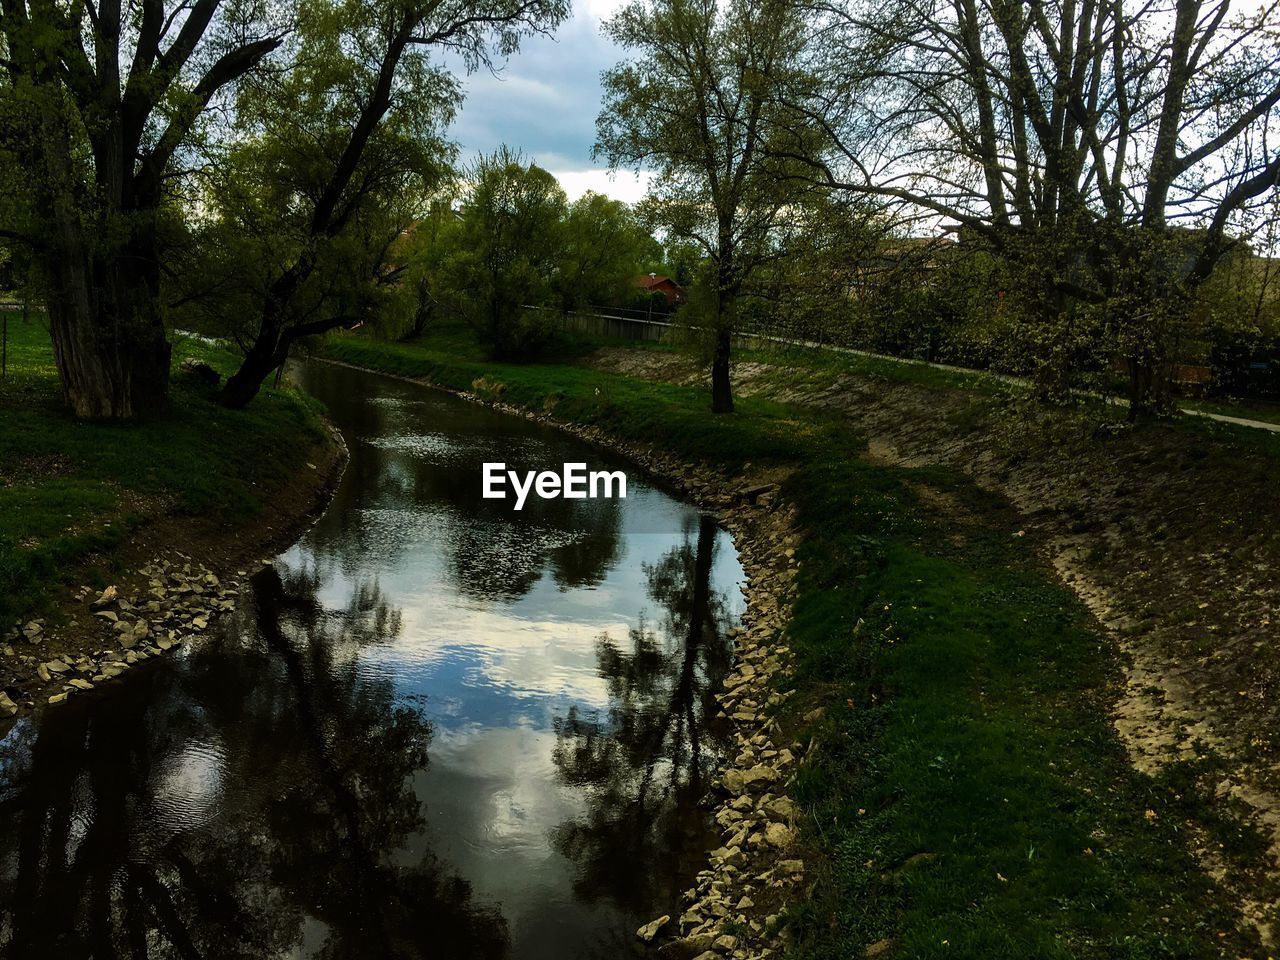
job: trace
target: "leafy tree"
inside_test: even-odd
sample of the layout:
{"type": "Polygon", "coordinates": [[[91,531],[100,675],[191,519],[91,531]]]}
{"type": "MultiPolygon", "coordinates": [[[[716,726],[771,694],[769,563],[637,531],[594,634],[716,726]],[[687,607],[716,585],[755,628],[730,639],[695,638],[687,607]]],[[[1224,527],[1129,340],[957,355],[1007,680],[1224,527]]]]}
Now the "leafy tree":
{"type": "Polygon", "coordinates": [[[277,194],[268,206],[284,213],[281,224],[288,237],[265,279],[256,333],[239,370],[227,382],[221,397],[228,406],[241,407],[250,401],[266,377],[283,364],[294,341],[363,320],[371,314],[368,296],[396,273],[388,258],[402,234],[425,209],[427,194],[443,180],[442,162],[448,155],[442,132],[459,98],[455,77],[429,57],[432,51],[454,50],[468,67],[492,67],[495,58],[514,53],[525,34],[550,30],[568,14],[566,0],[487,0],[483,2],[394,0],[371,4],[361,0],[312,0],[306,11],[292,71],[283,78],[251,87],[240,105],[263,156],[257,165],[277,194]]]}
{"type": "Polygon", "coordinates": [[[467,172],[471,190],[462,206],[457,250],[445,265],[456,309],[475,327],[495,357],[529,357],[544,345],[551,329],[544,308],[554,301],[558,268],[565,259],[564,224],[568,208],[567,198],[553,176],[504,146],[493,154],[480,157],[467,172]]]}
{"type": "MultiPolygon", "coordinates": [[[[1059,347],[1089,326],[1127,367],[1133,412],[1158,406],[1189,299],[1240,234],[1250,231],[1280,179],[1280,47],[1275,43],[1280,11],[1274,4],[1233,14],[1228,0],[1148,0],[1054,4],[975,0],[894,0],[889,4],[844,0],[823,7],[819,22],[822,45],[809,48],[811,70],[820,81],[795,107],[798,119],[821,124],[832,136],[829,153],[790,152],[818,168],[822,180],[835,188],[879,196],[978,236],[1021,270],[1035,324],[1047,331],[1044,371],[1060,385],[1059,347]]],[[[1023,336],[1041,336],[1034,325],[1023,336]]]]}
{"type": "Polygon", "coordinates": [[[248,0],[119,0],[55,3],[36,0],[5,0],[0,6],[0,234],[27,247],[40,267],[56,360],[67,403],[78,416],[127,418],[166,400],[170,354],[158,297],[161,277],[160,215],[168,197],[174,159],[193,143],[205,111],[282,44],[288,10],[248,0]]]}
{"type": "Polygon", "coordinates": [[[404,283],[412,292],[411,317],[404,334],[405,339],[414,339],[423,335],[437,316],[447,284],[446,265],[457,245],[459,221],[454,209],[454,196],[451,190],[431,202],[428,212],[410,228],[404,241],[394,253],[395,260],[404,260],[407,266],[404,283]]]}
{"type": "Polygon", "coordinates": [[[563,257],[557,272],[556,286],[562,309],[566,311],[588,304],[617,305],[631,292],[630,283],[642,264],[659,252],[657,243],[624,203],[593,192],[587,192],[569,207],[563,229],[563,257]]]}
{"type": "Polygon", "coordinates": [[[731,413],[730,351],[740,297],[758,266],[779,256],[775,235],[798,195],[789,162],[773,160],[770,144],[784,135],[781,124],[792,121],[778,106],[784,89],[809,82],[796,68],[805,45],[805,23],[797,8],[782,0],[716,2],[712,0],[636,0],[609,20],[605,30],[614,41],[635,54],[604,76],[604,101],[597,121],[598,141],[594,151],[614,166],[656,168],[656,179],[644,213],[676,240],[698,245],[712,265],[705,296],[705,321],[713,334],[712,410],[731,413]]]}

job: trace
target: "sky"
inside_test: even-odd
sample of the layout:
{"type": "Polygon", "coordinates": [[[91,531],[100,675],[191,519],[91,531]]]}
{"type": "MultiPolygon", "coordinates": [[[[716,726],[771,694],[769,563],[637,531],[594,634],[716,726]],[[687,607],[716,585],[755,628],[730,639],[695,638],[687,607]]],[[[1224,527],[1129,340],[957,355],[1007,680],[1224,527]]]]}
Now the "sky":
{"type": "Polygon", "coordinates": [[[632,203],[643,197],[647,178],[625,170],[611,176],[604,165],[590,159],[601,95],[600,74],[625,56],[602,33],[599,26],[624,0],[573,0],[573,14],[551,37],[528,38],[495,77],[485,70],[463,78],[466,99],[449,135],[460,145],[463,163],[480,153],[489,153],[503,144],[522,150],[526,156],[555,175],[571,200],[590,189],[632,203]]]}

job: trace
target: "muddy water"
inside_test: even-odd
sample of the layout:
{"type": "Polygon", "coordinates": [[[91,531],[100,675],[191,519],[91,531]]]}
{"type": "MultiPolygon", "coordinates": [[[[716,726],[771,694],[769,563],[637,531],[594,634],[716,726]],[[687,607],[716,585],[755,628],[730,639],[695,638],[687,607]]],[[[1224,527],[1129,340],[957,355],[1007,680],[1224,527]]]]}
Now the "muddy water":
{"type": "Polygon", "coordinates": [[[330,508],[300,543],[246,578],[250,584],[240,612],[179,655],[16,726],[0,746],[0,942],[7,957],[117,957],[536,958],[615,957],[639,951],[632,930],[677,899],[711,838],[698,807],[724,735],[712,722],[712,690],[728,663],[727,629],[738,615],[740,570],[731,542],[710,520],[629,471],[626,500],[532,500],[517,514],[508,502],[480,499],[480,463],[498,459],[522,470],[584,460],[594,469],[620,467],[569,437],[404,383],[337,367],[301,367],[296,379],[328,405],[351,450],[351,461],[330,508]]]}

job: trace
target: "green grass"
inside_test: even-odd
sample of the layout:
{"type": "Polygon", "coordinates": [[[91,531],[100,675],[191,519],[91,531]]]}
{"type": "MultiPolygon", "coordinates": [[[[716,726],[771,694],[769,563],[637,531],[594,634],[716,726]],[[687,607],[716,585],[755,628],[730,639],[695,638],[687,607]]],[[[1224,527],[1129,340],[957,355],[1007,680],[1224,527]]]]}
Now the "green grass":
{"type": "Polygon", "coordinates": [[[1122,675],[1115,651],[1072,596],[1042,569],[1010,508],[948,471],[881,467],[860,458],[864,443],[841,422],[814,411],[745,397],[732,417],[711,417],[704,391],[597,372],[577,363],[487,364],[463,331],[416,344],[388,344],[347,336],[329,339],[321,350],[333,359],[469,390],[474,383],[509,402],[599,427],[734,472],[746,461],[794,465],[784,493],[799,509],[801,576],[787,641],[797,656],[790,723],[798,737],[815,736],[820,745],[793,788],[806,813],[803,830],[813,887],[790,908],[791,957],[851,960],[882,938],[894,941],[892,957],[1040,958],[1211,958],[1262,955],[1253,934],[1238,930],[1231,897],[1206,876],[1189,851],[1188,820],[1200,822],[1236,872],[1258,867],[1263,841],[1232,819],[1210,814],[1195,768],[1175,767],[1158,781],[1133,770],[1107,717],[1107,703],[1122,675]],[[820,705],[822,720],[800,719],[820,705]]]}
{"type": "MultiPolygon", "coordinates": [[[[0,383],[0,627],[44,609],[54,586],[86,575],[80,564],[91,554],[112,551],[143,523],[166,516],[190,517],[213,523],[243,522],[266,509],[271,492],[296,469],[324,436],[319,405],[293,390],[267,390],[244,412],[231,412],[216,405],[207,391],[180,374],[174,375],[171,406],[130,423],[78,422],[63,407],[44,318],[9,315],[8,374],[0,383]]],[[[175,343],[175,363],[195,355],[226,372],[235,368],[232,355],[192,339],[175,343]]]]}

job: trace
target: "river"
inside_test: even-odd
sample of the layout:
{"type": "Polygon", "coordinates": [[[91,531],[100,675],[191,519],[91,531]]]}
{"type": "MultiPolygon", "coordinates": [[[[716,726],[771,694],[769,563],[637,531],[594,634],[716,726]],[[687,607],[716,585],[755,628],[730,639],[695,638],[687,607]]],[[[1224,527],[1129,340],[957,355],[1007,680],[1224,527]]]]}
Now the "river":
{"type": "Polygon", "coordinates": [[[96,691],[17,723],[0,745],[0,949],[13,958],[145,957],[514,958],[525,960],[627,956],[641,952],[633,930],[677,902],[715,840],[699,802],[728,743],[711,697],[730,662],[728,631],[741,612],[741,572],[731,540],[713,521],[622,463],[562,433],[401,381],[340,367],[308,363],[293,377],[328,406],[350,449],[350,463],[328,509],[298,544],[246,575],[241,604],[207,636],[96,691]],[[628,473],[626,499],[530,499],[522,511],[481,496],[481,463],[504,460],[512,469],[556,469],[573,460],[628,473]]]}

